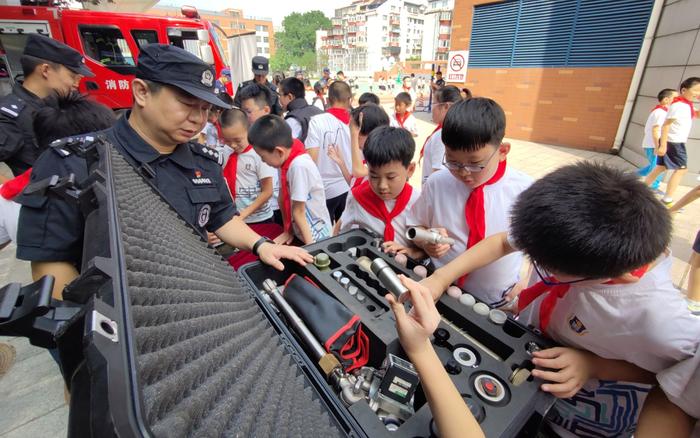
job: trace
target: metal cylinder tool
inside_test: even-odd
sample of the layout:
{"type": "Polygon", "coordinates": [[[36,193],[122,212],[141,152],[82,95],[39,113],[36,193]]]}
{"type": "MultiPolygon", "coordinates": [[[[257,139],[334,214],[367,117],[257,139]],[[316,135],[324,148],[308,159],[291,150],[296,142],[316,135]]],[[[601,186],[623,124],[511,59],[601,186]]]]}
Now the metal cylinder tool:
{"type": "Polygon", "coordinates": [[[449,237],[442,236],[441,234],[433,230],[429,230],[417,227],[409,227],[406,231],[405,235],[408,240],[419,242],[423,242],[435,244],[442,244],[453,245],[455,244],[455,240],[449,237]]]}
{"type": "Polygon", "coordinates": [[[380,281],[388,291],[398,298],[403,293],[409,291],[401,282],[398,276],[389,265],[386,261],[381,258],[375,258],[371,264],[371,269],[374,274],[380,281]]]}

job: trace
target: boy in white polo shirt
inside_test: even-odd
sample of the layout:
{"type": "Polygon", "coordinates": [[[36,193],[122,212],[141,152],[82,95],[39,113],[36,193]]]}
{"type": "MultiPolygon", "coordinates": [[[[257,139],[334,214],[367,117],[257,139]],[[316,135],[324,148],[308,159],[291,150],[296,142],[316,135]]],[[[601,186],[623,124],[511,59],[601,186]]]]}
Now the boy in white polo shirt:
{"type": "Polygon", "coordinates": [[[462,100],[460,90],[456,87],[451,85],[438,88],[433,92],[433,102],[431,106],[431,111],[432,121],[438,125],[426,140],[420,153],[419,165],[422,160],[422,184],[425,184],[429,176],[433,173],[443,168],[443,159],[445,155],[445,146],[442,141],[442,128],[445,117],[451,105],[462,100]]]}
{"type": "Polygon", "coordinates": [[[406,218],[411,207],[421,193],[412,187],[408,182],[416,167],[412,161],[415,150],[415,143],[409,132],[401,128],[382,126],[372,131],[367,138],[363,151],[369,171],[368,179],[352,189],[342,216],[335,226],[342,232],[358,226],[369,229],[384,237],[384,249],[391,253],[406,252],[414,258],[417,254],[416,249],[406,237],[406,218]]]}
{"type": "Polygon", "coordinates": [[[672,258],[666,249],[670,241],[672,224],[668,212],[633,174],[597,164],[584,162],[563,167],[537,181],[520,195],[513,208],[510,232],[490,236],[422,282],[437,297],[456,278],[517,250],[524,251],[534,263],[541,282],[521,292],[517,303],[521,321],[536,327],[562,346],[533,353],[534,377],[547,381],[541,389],[562,398],[547,415],[551,426],[559,436],[603,436],[628,437],[633,434],[645,398],[659,374],[660,388],[672,395],[671,401],[682,406],[697,396],[700,382],[683,387],[698,371],[694,361],[700,340],[700,319],[691,315],[680,293],[673,285],[670,273],[672,258]]]}
{"type": "MultiPolygon", "coordinates": [[[[529,176],[507,166],[506,158],[511,145],[502,142],[505,132],[505,115],[502,109],[495,101],[485,98],[475,98],[453,104],[447,113],[443,124],[442,137],[446,150],[444,163],[446,168],[432,174],[422,189],[420,198],[415,203],[407,220],[408,225],[436,229],[455,240],[455,245],[418,243],[438,268],[446,264],[487,236],[507,230],[511,207],[518,195],[530,185],[532,180],[529,176]]],[[[523,260],[520,252],[510,255],[465,277],[458,280],[457,285],[493,307],[505,306],[525,283],[520,283],[519,274],[523,260]]]]}
{"type": "Polygon", "coordinates": [[[232,148],[233,152],[230,156],[224,168],[223,173],[240,216],[246,223],[251,224],[272,222],[273,213],[269,201],[273,193],[273,175],[276,171],[262,161],[260,157],[249,143],[247,138],[248,120],[244,112],[239,109],[235,108],[223,111],[220,120],[223,142],[232,148]]]}
{"type": "Polygon", "coordinates": [[[330,85],[328,93],[329,107],[325,113],[314,116],[310,119],[305,145],[307,152],[316,163],[320,172],[325,190],[326,205],[331,218],[334,222],[338,220],[342,214],[345,205],[350,182],[352,178],[351,146],[349,129],[350,117],[349,109],[352,96],[350,88],[345,82],[335,81],[330,85]],[[337,164],[329,155],[329,149],[342,158],[341,164],[337,164]]]}
{"type": "MultiPolygon", "coordinates": [[[[642,146],[646,156],[649,161],[648,165],[638,170],[638,176],[645,177],[655,169],[657,161],[656,153],[659,146],[659,142],[661,133],[661,128],[665,121],[668,112],[668,108],[672,101],[678,94],[674,89],[664,89],[658,93],[657,97],[658,103],[653,109],[649,115],[645,124],[642,146]]],[[[660,182],[664,178],[661,173],[650,186],[655,191],[659,189],[660,182]]]]}
{"type": "Polygon", "coordinates": [[[297,139],[292,139],[291,130],[280,116],[267,115],[258,119],[250,128],[248,134],[249,141],[265,163],[280,170],[280,193],[279,202],[282,215],[284,232],[275,239],[276,243],[291,243],[296,239],[303,244],[309,244],[330,237],[331,233],[331,222],[325,203],[323,184],[318,169],[309,155],[305,152],[304,145],[297,139]]]}
{"type": "Polygon", "coordinates": [[[673,203],[673,195],[683,177],[687,171],[687,155],[685,146],[691,131],[693,120],[697,115],[693,105],[693,100],[700,96],[700,77],[689,77],[680,84],[680,96],[674,98],[669,109],[664,123],[661,129],[661,134],[658,151],[657,166],[648,176],[646,180],[647,185],[651,185],[658,175],[668,169],[673,171],[667,186],[665,195],[662,200],[667,206],[673,203]]]}
{"type": "Polygon", "coordinates": [[[418,135],[417,122],[416,118],[410,110],[412,103],[412,98],[410,94],[406,92],[400,92],[395,98],[395,111],[390,116],[390,126],[403,128],[407,130],[415,137],[418,135]]]}

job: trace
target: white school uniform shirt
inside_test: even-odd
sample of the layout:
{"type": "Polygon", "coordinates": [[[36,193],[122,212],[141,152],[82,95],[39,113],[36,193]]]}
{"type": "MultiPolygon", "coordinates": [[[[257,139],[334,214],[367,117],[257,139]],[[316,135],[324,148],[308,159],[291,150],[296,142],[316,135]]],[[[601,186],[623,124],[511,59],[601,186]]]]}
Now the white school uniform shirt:
{"type": "MultiPolygon", "coordinates": [[[[465,251],[469,232],[465,216],[465,208],[471,189],[452,175],[448,169],[442,169],[433,174],[423,186],[420,197],[413,206],[407,220],[408,226],[421,226],[427,228],[446,228],[448,235],[457,241],[444,256],[438,259],[432,258],[432,262],[438,268],[450,262],[465,251]]],[[[531,177],[507,165],[504,176],[496,183],[484,187],[485,228],[485,237],[508,230],[509,226],[511,209],[518,195],[533,183],[531,177]]],[[[474,296],[490,305],[499,306],[507,293],[518,280],[522,261],[522,253],[515,252],[469,274],[463,288],[474,296]]]]}
{"type": "Polygon", "coordinates": [[[443,161],[445,153],[445,147],[441,137],[442,128],[431,135],[426,141],[424,150],[422,168],[422,184],[425,184],[428,178],[435,171],[432,169],[440,169],[444,168],[443,161]]]}
{"type": "Polygon", "coordinates": [[[660,134],[660,130],[665,121],[668,111],[661,108],[655,108],[649,115],[645,125],[644,131],[643,148],[648,148],[655,149],[658,145],[654,141],[653,135],[652,133],[653,127],[658,126],[659,128],[659,136],[660,134]]]}
{"type": "MultiPolygon", "coordinates": [[[[385,227],[384,221],[368,213],[357,201],[351,194],[347,198],[345,209],[341,217],[341,232],[356,228],[365,228],[370,230],[381,236],[383,235],[385,227]]],[[[407,227],[406,221],[411,208],[420,196],[420,190],[413,187],[410,199],[405,209],[391,221],[395,232],[394,241],[406,247],[415,246],[405,236],[407,227]]],[[[391,212],[396,204],[396,199],[384,201],[388,211],[391,212]]]]}
{"type": "Polygon", "coordinates": [[[312,117],[309,122],[309,126],[305,144],[306,149],[319,148],[317,165],[325,188],[325,197],[329,200],[348,192],[349,187],[337,163],[328,156],[328,147],[334,143],[348,170],[352,169],[349,126],[343,123],[330,113],[323,113],[312,117]]]}
{"type": "Polygon", "coordinates": [[[272,173],[273,181],[273,194],[269,201],[270,206],[273,212],[280,209],[279,202],[280,184],[279,169],[273,169],[273,175],[272,173]]]}
{"type": "MultiPolygon", "coordinates": [[[[640,278],[639,282],[630,284],[573,285],[563,297],[558,299],[550,318],[547,335],[561,345],[589,351],[606,359],[624,360],[656,374],[664,389],[676,395],[681,402],[688,403],[698,399],[700,392],[697,354],[700,341],[700,318],[691,314],[683,297],[673,285],[671,277],[672,256],[663,254],[660,262],[640,278]],[[694,379],[696,383],[689,389],[684,383],[694,379]]],[[[553,409],[553,427],[561,436],[574,437],[577,433],[589,436],[632,436],[644,399],[652,386],[638,383],[601,381],[590,379],[573,399],[559,400],[553,409]],[[584,433],[591,430],[602,434],[584,433]]],[[[520,321],[539,328],[539,307],[546,294],[542,294],[520,313],[520,321]]],[[[695,404],[693,410],[697,414],[700,405],[695,404]]]]}
{"type": "Polygon", "coordinates": [[[683,143],[687,142],[692,126],[693,120],[690,106],[683,102],[675,102],[670,105],[666,118],[667,119],[673,119],[674,121],[669,128],[667,140],[674,143],[683,143]]]}
{"type": "MultiPolygon", "coordinates": [[[[257,199],[261,192],[261,180],[265,178],[271,178],[274,172],[273,168],[263,162],[259,155],[252,149],[238,155],[236,174],[236,186],[235,203],[237,211],[241,211],[249,206],[257,199]]],[[[273,212],[268,201],[245,219],[246,223],[258,222],[269,219],[273,216],[273,212]]]]}
{"type": "MultiPolygon", "coordinates": [[[[418,132],[417,124],[417,120],[415,116],[411,113],[406,119],[403,124],[403,128],[409,131],[413,135],[417,134],[418,132]]],[[[402,127],[398,121],[394,112],[390,113],[390,126],[395,127],[402,127]]]]}
{"type": "Polygon", "coordinates": [[[292,117],[288,118],[286,118],[285,121],[291,130],[292,132],[292,137],[296,139],[300,138],[299,137],[302,133],[302,127],[298,120],[292,117]]]}
{"type": "MultiPolygon", "coordinates": [[[[307,154],[303,154],[294,159],[287,172],[287,178],[289,185],[290,200],[295,201],[305,202],[306,218],[310,228],[314,242],[330,237],[331,233],[331,222],[329,213],[326,204],[322,179],[318,169],[312,158],[307,154]]],[[[300,240],[302,237],[300,230],[296,223],[293,220],[293,227],[294,233],[300,240]]]]}

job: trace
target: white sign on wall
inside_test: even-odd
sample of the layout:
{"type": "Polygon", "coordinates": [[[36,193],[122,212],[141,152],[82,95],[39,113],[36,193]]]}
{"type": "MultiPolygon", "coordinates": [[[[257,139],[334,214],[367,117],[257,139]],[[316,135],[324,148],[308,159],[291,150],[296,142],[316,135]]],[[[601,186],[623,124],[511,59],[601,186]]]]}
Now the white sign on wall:
{"type": "Polygon", "coordinates": [[[450,51],[449,54],[447,66],[447,74],[445,78],[445,82],[453,82],[462,83],[466,81],[468,58],[469,51],[450,51]]]}

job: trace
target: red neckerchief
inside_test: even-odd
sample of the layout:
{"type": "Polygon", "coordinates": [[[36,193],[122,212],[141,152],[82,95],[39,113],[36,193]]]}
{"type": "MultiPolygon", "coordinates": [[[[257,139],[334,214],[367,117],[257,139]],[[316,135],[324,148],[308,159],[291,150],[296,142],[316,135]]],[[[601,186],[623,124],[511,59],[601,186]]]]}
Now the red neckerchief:
{"type": "Polygon", "coordinates": [[[232,198],[235,202],[236,194],[236,187],[237,165],[239,155],[246,153],[252,149],[252,145],[248,145],[240,154],[234,151],[231,155],[226,165],[223,170],[223,175],[229,186],[231,193],[232,198]]]}
{"type": "Polygon", "coordinates": [[[360,185],[352,189],[352,194],[360,206],[371,215],[383,221],[385,225],[384,232],[384,241],[394,241],[395,235],[395,231],[392,222],[392,220],[403,212],[409,203],[412,193],[412,186],[407,182],[404,187],[396,199],[395,205],[391,212],[387,210],[385,202],[373,191],[368,180],[360,185]]]}
{"type": "MultiPolygon", "coordinates": [[[[486,222],[484,204],[484,187],[498,182],[504,175],[506,168],[506,160],[500,161],[497,169],[493,176],[485,183],[472,189],[465,205],[465,213],[466,223],[469,230],[467,245],[467,250],[485,238],[486,222]]],[[[467,278],[468,274],[461,277],[458,281],[458,285],[462,288],[467,278]]]]}
{"type": "Polygon", "coordinates": [[[403,90],[407,92],[409,92],[411,90],[411,86],[403,86],[403,90]]]}
{"type": "Polygon", "coordinates": [[[687,104],[690,108],[691,113],[691,117],[692,119],[696,118],[696,112],[692,102],[684,97],[682,96],[678,96],[673,99],[672,104],[677,102],[681,102],[687,104]]]}
{"type": "Polygon", "coordinates": [[[343,108],[330,108],[326,110],[326,112],[331,114],[334,116],[343,123],[347,125],[349,125],[350,121],[350,114],[348,110],[343,108]]]}
{"type": "Polygon", "coordinates": [[[432,133],[427,137],[422,148],[421,149],[419,157],[419,162],[421,161],[424,155],[425,146],[426,146],[428,142],[435,133],[441,129],[442,129],[442,123],[439,123],[432,133]]]}
{"type": "Polygon", "coordinates": [[[398,113],[395,113],[395,117],[401,128],[404,128],[404,124],[405,122],[411,114],[409,111],[405,111],[403,119],[398,113]]]}
{"type": "MultiPolygon", "coordinates": [[[[534,285],[522,291],[518,297],[518,313],[523,310],[541,295],[548,293],[541,303],[539,309],[539,314],[540,330],[545,334],[551,319],[551,316],[558,301],[558,299],[564,297],[570,289],[571,284],[556,285],[550,286],[546,285],[542,280],[534,285]]],[[[634,277],[641,278],[651,266],[648,264],[631,272],[634,277]]],[[[615,280],[611,280],[603,284],[618,284],[619,282],[615,280]]],[[[555,281],[555,277],[548,277],[548,281],[555,281]]]]}
{"type": "Polygon", "coordinates": [[[9,180],[2,184],[0,188],[0,196],[7,200],[12,200],[23,191],[25,187],[29,184],[31,175],[31,168],[12,179],[9,180]]]}
{"type": "Polygon", "coordinates": [[[668,107],[667,107],[663,105],[657,105],[653,108],[652,112],[656,110],[656,109],[660,109],[666,112],[668,111],[668,107]]]}
{"type": "Polygon", "coordinates": [[[281,210],[283,218],[283,227],[285,232],[289,232],[292,227],[292,205],[289,190],[287,173],[294,159],[306,153],[303,143],[297,139],[294,138],[290,153],[287,159],[283,164],[280,170],[280,188],[281,210]]]}

